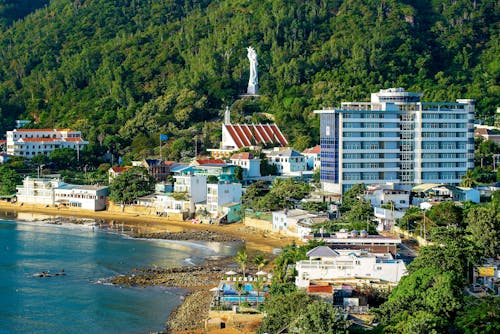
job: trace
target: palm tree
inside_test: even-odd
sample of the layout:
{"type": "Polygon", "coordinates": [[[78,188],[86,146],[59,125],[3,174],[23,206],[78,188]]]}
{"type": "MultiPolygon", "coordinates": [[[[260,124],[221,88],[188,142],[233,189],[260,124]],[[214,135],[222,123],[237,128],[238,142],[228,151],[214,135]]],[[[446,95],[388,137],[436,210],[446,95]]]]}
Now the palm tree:
{"type": "Polygon", "coordinates": [[[254,264],[257,266],[258,270],[259,271],[263,269],[269,262],[269,260],[265,259],[263,255],[261,254],[257,254],[254,258],[254,264]]]}
{"type": "Polygon", "coordinates": [[[476,176],[474,174],[473,170],[467,170],[460,183],[461,186],[470,188],[477,184],[476,176]]]}
{"type": "Polygon", "coordinates": [[[252,287],[257,293],[257,309],[259,308],[259,304],[260,290],[261,292],[264,288],[264,284],[263,280],[259,277],[257,281],[252,282],[252,287]]]}
{"type": "Polygon", "coordinates": [[[241,303],[241,294],[243,293],[244,289],[244,283],[242,281],[238,281],[234,283],[234,286],[235,290],[238,294],[238,304],[240,307],[241,303]]]}
{"type": "Polygon", "coordinates": [[[246,267],[248,263],[248,255],[245,250],[244,251],[243,249],[238,252],[236,257],[234,258],[235,260],[240,266],[242,270],[244,280],[245,276],[246,267]]]}

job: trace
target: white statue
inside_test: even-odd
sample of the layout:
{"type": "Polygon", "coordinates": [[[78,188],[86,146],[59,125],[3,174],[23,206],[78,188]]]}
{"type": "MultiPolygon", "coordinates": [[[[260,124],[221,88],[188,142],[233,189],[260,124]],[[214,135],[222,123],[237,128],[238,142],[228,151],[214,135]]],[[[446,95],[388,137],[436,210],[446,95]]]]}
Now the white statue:
{"type": "Polygon", "coordinates": [[[258,83],[257,64],[258,66],[257,58],[257,54],[255,50],[251,47],[247,47],[247,52],[248,50],[247,56],[250,62],[250,74],[249,81],[247,89],[247,94],[251,94],[254,95],[258,94],[258,83]]]}

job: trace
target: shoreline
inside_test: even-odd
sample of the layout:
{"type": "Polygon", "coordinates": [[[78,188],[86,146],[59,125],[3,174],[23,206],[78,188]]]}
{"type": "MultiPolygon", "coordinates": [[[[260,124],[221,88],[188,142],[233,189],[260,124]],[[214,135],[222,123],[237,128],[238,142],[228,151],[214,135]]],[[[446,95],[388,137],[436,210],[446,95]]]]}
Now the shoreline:
{"type": "MultiPolygon", "coordinates": [[[[13,213],[15,219],[23,219],[16,216],[20,213],[38,214],[55,218],[60,217],[66,219],[70,222],[92,219],[98,221],[104,221],[107,227],[117,230],[121,227],[124,234],[134,238],[141,238],[175,240],[197,240],[221,242],[242,242],[250,258],[253,254],[260,253],[268,258],[273,257],[273,250],[289,244],[298,239],[265,233],[240,223],[224,225],[193,224],[183,221],[175,221],[160,217],[145,215],[120,214],[103,211],[95,212],[83,210],[66,209],[62,210],[42,205],[23,205],[0,202],[0,211],[13,213]]],[[[160,333],[182,333],[186,331],[204,331],[204,321],[208,315],[209,307],[213,293],[207,290],[219,284],[221,278],[225,271],[238,268],[237,263],[231,255],[218,258],[206,258],[202,264],[193,267],[185,266],[178,266],[171,268],[152,269],[148,268],[139,268],[128,274],[116,276],[110,279],[111,283],[118,285],[141,286],[161,286],[185,289],[186,293],[181,304],[171,312],[165,325],[165,331],[160,333]]]]}
{"type": "Polygon", "coordinates": [[[140,234],[174,232],[203,231],[208,231],[228,236],[238,240],[243,240],[247,249],[252,250],[260,251],[264,253],[272,253],[275,248],[280,248],[293,242],[291,241],[299,242],[298,239],[286,236],[269,233],[251,227],[245,226],[242,222],[224,225],[192,224],[187,221],[170,220],[164,217],[102,211],[91,211],[72,208],[68,208],[60,209],[44,205],[26,204],[21,205],[17,203],[4,202],[0,201],[0,210],[17,214],[20,213],[33,213],[56,217],[88,218],[105,221],[112,226],[125,227],[131,230],[132,234],[136,233],[140,234]]]}

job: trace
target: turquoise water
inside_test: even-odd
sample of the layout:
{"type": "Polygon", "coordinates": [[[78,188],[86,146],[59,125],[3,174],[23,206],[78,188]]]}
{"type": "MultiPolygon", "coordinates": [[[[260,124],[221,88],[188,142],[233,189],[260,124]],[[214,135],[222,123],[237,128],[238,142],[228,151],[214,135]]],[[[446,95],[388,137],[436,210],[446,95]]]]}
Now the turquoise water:
{"type": "Polygon", "coordinates": [[[140,240],[129,239],[119,235],[83,227],[46,225],[41,223],[23,223],[12,220],[0,220],[0,333],[145,333],[162,330],[171,310],[180,303],[182,290],[158,287],[146,288],[127,288],[97,283],[104,278],[126,273],[138,267],[185,265],[201,262],[203,258],[213,255],[233,255],[235,248],[227,244],[211,243],[140,240]],[[64,269],[65,275],[38,279],[32,275],[45,271],[56,273],[64,269]]]}

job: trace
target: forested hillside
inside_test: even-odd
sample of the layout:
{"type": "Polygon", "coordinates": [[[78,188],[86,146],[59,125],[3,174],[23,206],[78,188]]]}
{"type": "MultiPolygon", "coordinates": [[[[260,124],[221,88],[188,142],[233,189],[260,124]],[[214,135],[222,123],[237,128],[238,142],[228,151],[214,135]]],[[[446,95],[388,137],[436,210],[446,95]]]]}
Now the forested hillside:
{"type": "Polygon", "coordinates": [[[500,6],[497,0],[474,1],[458,0],[349,0],[343,1],[313,0],[307,1],[181,0],[52,0],[48,6],[40,7],[48,1],[33,1],[29,11],[42,7],[33,13],[22,18],[27,12],[14,17],[9,5],[18,1],[0,1],[1,29],[0,42],[0,133],[12,128],[15,118],[27,118],[36,121],[36,126],[67,126],[81,130],[97,152],[110,150],[118,154],[141,157],[158,151],[158,134],[163,133],[170,137],[163,152],[173,159],[192,154],[194,141],[198,143],[198,150],[217,146],[220,139],[219,119],[224,106],[231,105],[234,120],[265,121],[264,113],[272,114],[294,145],[300,149],[318,142],[317,120],[311,110],[351,100],[367,100],[370,93],[381,88],[398,87],[424,92],[424,100],[454,100],[458,98],[476,98],[478,118],[489,120],[500,103],[500,6]],[[248,62],[245,48],[251,45],[258,51],[261,99],[238,100],[238,94],[245,90],[248,78],[248,62]]]}

